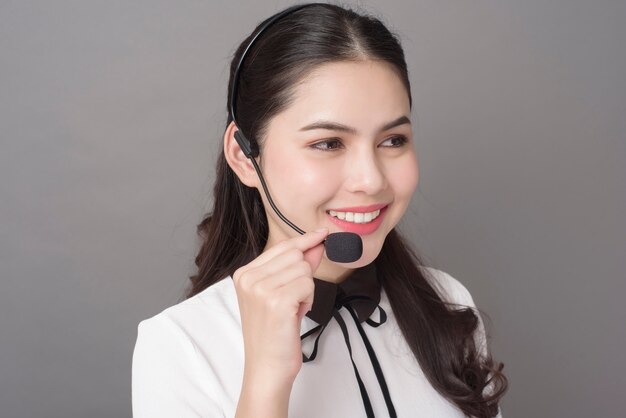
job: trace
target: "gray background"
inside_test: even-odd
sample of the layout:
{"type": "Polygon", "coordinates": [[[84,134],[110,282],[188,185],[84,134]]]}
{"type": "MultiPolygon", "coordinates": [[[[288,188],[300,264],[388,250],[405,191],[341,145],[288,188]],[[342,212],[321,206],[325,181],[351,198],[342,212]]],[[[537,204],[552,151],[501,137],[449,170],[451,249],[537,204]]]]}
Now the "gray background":
{"type": "MultiPolygon", "coordinates": [[[[196,252],[195,226],[209,206],[214,166],[224,126],[228,61],[235,48],[258,21],[292,2],[168,1],[0,1],[0,414],[4,417],[130,417],[130,368],[137,323],[180,301],[196,252]]],[[[401,225],[428,262],[462,280],[487,315],[494,356],[504,362],[511,389],[502,404],[505,417],[623,417],[626,382],[625,331],[626,180],[626,3],[622,1],[536,0],[504,1],[431,0],[418,2],[348,1],[382,17],[402,39],[411,73],[421,179],[415,198],[401,225]]]]}

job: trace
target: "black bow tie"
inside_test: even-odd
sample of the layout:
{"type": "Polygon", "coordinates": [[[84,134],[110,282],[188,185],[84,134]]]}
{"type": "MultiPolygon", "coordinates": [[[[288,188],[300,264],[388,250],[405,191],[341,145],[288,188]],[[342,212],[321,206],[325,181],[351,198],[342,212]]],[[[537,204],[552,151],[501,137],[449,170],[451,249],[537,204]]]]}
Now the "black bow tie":
{"type": "Polygon", "coordinates": [[[381,284],[377,275],[377,271],[374,262],[356,269],[342,282],[338,284],[314,278],[315,288],[312,309],[305,315],[321,325],[326,325],[332,317],[334,308],[338,309],[347,303],[356,310],[360,322],[364,321],[370,317],[380,302],[381,284]]]}
{"type": "Polygon", "coordinates": [[[312,309],[305,315],[320,325],[301,335],[301,341],[320,330],[315,340],[313,351],[308,357],[303,353],[303,364],[315,360],[319,340],[330,319],[334,317],[341,328],[352,362],[356,378],[358,382],[365,410],[368,418],[373,418],[374,414],[369,397],[353,360],[348,330],[339,310],[345,306],[353,319],[365,345],[384,397],[390,417],[394,418],[396,415],[382,371],[373,349],[361,325],[365,321],[373,327],[377,327],[386,322],[387,315],[380,305],[381,291],[382,287],[375,263],[375,261],[365,266],[355,269],[343,282],[337,284],[314,278],[315,288],[312,309]],[[380,311],[380,322],[376,322],[369,318],[378,307],[380,311]]]}

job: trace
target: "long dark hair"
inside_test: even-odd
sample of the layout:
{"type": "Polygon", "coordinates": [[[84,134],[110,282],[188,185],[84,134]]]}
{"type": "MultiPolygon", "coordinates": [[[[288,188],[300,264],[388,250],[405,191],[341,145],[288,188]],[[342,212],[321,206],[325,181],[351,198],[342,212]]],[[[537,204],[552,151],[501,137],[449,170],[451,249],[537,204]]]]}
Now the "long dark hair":
{"type": "MultiPolygon", "coordinates": [[[[236,103],[238,124],[249,140],[257,143],[261,154],[269,120],[289,105],[295,86],[314,68],[325,63],[341,61],[377,60],[391,64],[404,84],[412,105],[408,73],[403,51],[399,41],[379,19],[331,4],[323,4],[303,8],[277,21],[260,37],[248,54],[241,70],[236,103]]],[[[443,396],[456,404],[466,415],[480,418],[497,416],[498,403],[509,385],[502,372],[503,364],[495,365],[491,355],[476,345],[475,334],[479,328],[479,319],[472,309],[446,302],[435,289],[418,255],[394,228],[387,236],[380,252],[375,261],[383,275],[382,283],[403,335],[432,386],[443,396]]],[[[232,274],[237,268],[250,262],[261,254],[268,237],[268,221],[258,189],[245,186],[229,166],[222,151],[218,157],[214,190],[213,211],[207,214],[197,228],[202,244],[195,260],[199,272],[189,278],[192,282],[185,297],[191,297],[232,274]]],[[[244,48],[263,22],[246,38],[235,52],[231,65],[228,92],[232,89],[233,75],[244,48]]],[[[233,120],[229,115],[226,126],[233,120]]]]}

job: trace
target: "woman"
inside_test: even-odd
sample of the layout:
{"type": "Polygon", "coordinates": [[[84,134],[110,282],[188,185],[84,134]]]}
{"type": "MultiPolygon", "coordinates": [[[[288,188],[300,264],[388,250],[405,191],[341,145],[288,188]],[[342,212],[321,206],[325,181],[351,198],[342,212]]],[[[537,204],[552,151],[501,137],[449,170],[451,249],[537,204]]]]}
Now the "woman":
{"type": "Polygon", "coordinates": [[[197,226],[203,242],[195,263],[199,266],[186,300],[140,323],[133,361],[133,411],[135,417],[424,417],[500,417],[498,402],[508,387],[506,379],[489,355],[483,324],[466,287],[443,271],[423,266],[395,228],[406,211],[418,182],[418,167],[410,118],[412,102],[406,64],[400,43],[378,19],[328,4],[310,4],[291,8],[262,22],[236,50],[231,66],[228,103],[229,115],[217,168],[213,211],[197,226]],[[357,233],[363,245],[356,257],[339,262],[329,255],[328,236],[341,232],[357,233]],[[294,231],[290,221],[304,230],[294,231]]]}

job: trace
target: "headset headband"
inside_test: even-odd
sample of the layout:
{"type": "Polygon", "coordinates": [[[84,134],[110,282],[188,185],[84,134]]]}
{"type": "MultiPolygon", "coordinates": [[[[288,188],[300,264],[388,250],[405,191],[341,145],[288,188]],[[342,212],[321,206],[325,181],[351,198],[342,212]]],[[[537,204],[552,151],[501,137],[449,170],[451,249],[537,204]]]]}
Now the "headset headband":
{"type": "Polygon", "coordinates": [[[290,7],[281,12],[278,13],[268,19],[265,24],[261,27],[248,44],[244,50],[240,58],[235,71],[234,76],[233,84],[230,97],[230,115],[238,130],[236,131],[234,136],[247,158],[253,158],[258,156],[259,152],[257,143],[251,143],[243,134],[236,121],[235,112],[236,105],[235,104],[237,94],[239,75],[242,65],[247,54],[255,42],[266,29],[279,19],[291,13],[308,6],[326,4],[324,3],[307,3],[290,7]]]}

